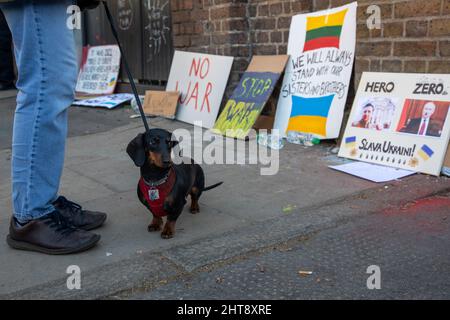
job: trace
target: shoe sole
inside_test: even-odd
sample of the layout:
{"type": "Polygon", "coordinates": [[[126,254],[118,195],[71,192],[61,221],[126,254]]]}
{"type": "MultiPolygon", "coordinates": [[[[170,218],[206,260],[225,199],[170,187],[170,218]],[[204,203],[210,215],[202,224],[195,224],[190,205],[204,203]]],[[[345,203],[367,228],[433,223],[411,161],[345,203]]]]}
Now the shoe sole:
{"type": "Polygon", "coordinates": [[[96,235],[92,241],[81,247],[68,249],[51,249],[25,242],[19,241],[12,239],[9,234],[7,237],[7,242],[9,246],[15,249],[21,250],[32,251],[43,253],[51,255],[62,255],[76,253],[80,252],[85,251],[95,246],[100,239],[100,235],[96,235]]]}
{"type": "Polygon", "coordinates": [[[95,223],[81,227],[78,228],[87,231],[89,231],[98,228],[103,225],[107,218],[107,215],[104,215],[103,219],[95,223]]]}

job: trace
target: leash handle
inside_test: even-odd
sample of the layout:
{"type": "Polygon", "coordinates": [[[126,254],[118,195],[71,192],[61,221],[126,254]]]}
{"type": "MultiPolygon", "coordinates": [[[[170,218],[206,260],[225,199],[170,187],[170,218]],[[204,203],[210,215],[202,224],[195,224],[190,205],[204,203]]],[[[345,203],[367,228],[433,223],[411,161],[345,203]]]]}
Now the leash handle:
{"type": "Polygon", "coordinates": [[[136,87],[135,83],[132,76],[126,59],[114,24],[113,19],[110,12],[106,1],[102,1],[113,35],[119,47],[126,72],[132,88],[133,93],[135,97],[138,107],[146,132],[150,131],[149,130],[149,126],[147,122],[146,118],[136,87]]]}

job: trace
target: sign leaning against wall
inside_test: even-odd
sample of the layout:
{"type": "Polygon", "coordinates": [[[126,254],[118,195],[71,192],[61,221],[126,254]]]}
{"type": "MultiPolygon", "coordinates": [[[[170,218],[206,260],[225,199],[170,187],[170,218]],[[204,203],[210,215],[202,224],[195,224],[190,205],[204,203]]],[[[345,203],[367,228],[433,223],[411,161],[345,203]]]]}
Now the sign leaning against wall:
{"type": "Polygon", "coordinates": [[[217,117],[222,99],[226,86],[233,61],[233,57],[179,51],[175,51],[167,85],[166,91],[176,91],[180,92],[179,103],[176,116],[176,119],[188,123],[201,122],[202,127],[210,129],[214,124],[217,117]]]}
{"type": "Polygon", "coordinates": [[[339,152],[339,156],[374,163],[436,175],[440,174],[450,136],[450,75],[440,74],[411,74],[389,73],[363,73],[339,152]]]}
{"type": "Polygon", "coordinates": [[[87,95],[104,95],[113,93],[117,82],[120,65],[120,51],[118,45],[108,45],[104,46],[97,46],[89,47],[86,60],[82,66],[81,66],[75,90],[78,95],[86,94],[87,95]]]}
{"type": "Polygon", "coordinates": [[[289,36],[288,47],[288,53],[290,57],[287,64],[275,118],[274,129],[278,129],[282,133],[293,131],[313,134],[320,138],[334,138],[338,137],[341,125],[353,66],[356,38],[356,15],[357,3],[354,2],[345,6],[313,13],[296,15],[292,19],[289,36]]]}

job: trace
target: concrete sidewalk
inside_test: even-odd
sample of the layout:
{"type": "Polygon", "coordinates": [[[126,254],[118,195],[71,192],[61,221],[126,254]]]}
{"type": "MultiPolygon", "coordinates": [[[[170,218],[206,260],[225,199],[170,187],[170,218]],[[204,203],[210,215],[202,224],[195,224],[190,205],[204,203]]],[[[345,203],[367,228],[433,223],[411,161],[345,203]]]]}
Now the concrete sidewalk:
{"type": "MultiPolygon", "coordinates": [[[[363,214],[382,207],[397,206],[404,202],[450,189],[450,179],[417,175],[385,185],[371,183],[327,168],[340,160],[328,152],[329,147],[321,146],[310,148],[288,145],[280,151],[280,172],[273,176],[261,176],[259,165],[220,165],[204,166],[207,184],[224,181],[221,187],[204,194],[200,200],[200,213],[192,216],[186,207],[177,224],[177,235],[172,239],[163,241],[158,233],[147,233],[147,226],[151,218],[147,210],[137,201],[136,190],[139,172],[125,152],[126,145],[143,127],[138,119],[130,124],[102,133],[69,138],[61,193],[89,209],[105,211],[110,215],[105,226],[97,231],[102,237],[100,244],[88,252],[67,256],[51,256],[9,249],[3,239],[0,243],[0,298],[95,298],[111,296],[119,292],[147,287],[215,262],[308,233],[342,219],[348,219],[357,214],[363,214]],[[82,290],[69,291],[66,287],[66,267],[77,264],[82,270],[82,290]],[[349,203],[360,202],[354,208],[349,203]]],[[[2,239],[6,238],[11,211],[10,194],[10,150],[2,150],[0,154],[0,206],[0,234],[2,239]]],[[[178,122],[159,119],[152,121],[152,125],[170,130],[181,127],[193,132],[192,126],[178,122]]]]}

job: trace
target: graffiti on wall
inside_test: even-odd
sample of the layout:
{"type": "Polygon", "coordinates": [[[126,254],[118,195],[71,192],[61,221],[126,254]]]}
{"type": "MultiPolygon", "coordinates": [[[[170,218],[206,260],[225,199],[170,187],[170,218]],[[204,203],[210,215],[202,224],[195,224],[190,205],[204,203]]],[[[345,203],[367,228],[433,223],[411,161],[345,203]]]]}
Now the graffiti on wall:
{"type": "Polygon", "coordinates": [[[168,37],[170,30],[170,21],[169,12],[166,8],[168,5],[168,0],[163,3],[161,0],[146,0],[144,3],[145,11],[147,15],[147,24],[144,28],[148,31],[149,39],[150,56],[148,57],[148,61],[152,60],[154,55],[156,55],[160,53],[162,46],[166,45],[168,41],[168,37]]]}
{"type": "Polygon", "coordinates": [[[125,31],[129,29],[131,26],[133,22],[133,9],[131,0],[118,0],[117,4],[118,12],[117,16],[118,18],[118,25],[120,29],[125,31]]]}

